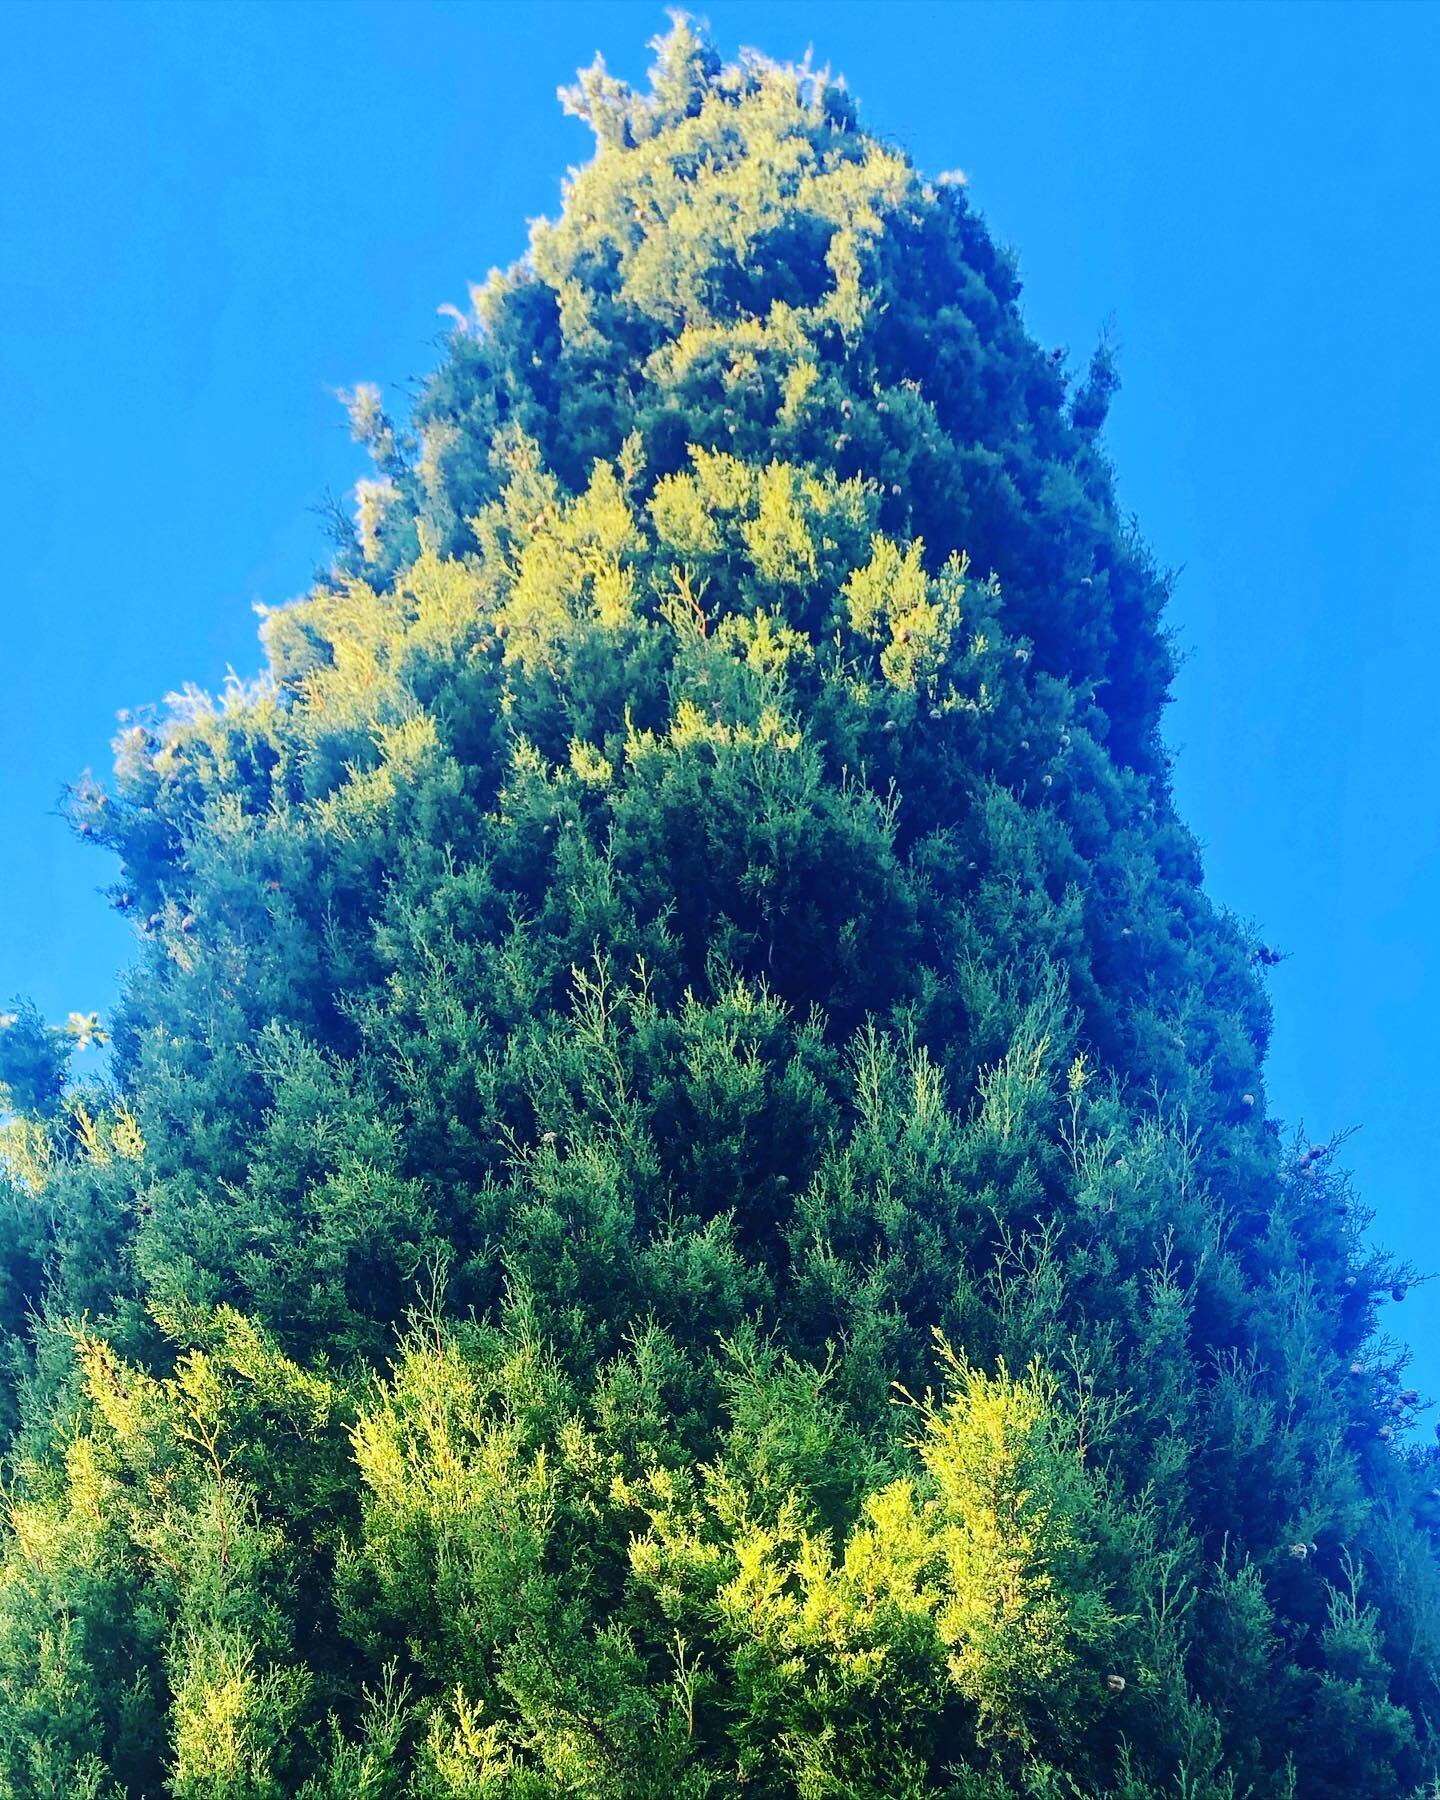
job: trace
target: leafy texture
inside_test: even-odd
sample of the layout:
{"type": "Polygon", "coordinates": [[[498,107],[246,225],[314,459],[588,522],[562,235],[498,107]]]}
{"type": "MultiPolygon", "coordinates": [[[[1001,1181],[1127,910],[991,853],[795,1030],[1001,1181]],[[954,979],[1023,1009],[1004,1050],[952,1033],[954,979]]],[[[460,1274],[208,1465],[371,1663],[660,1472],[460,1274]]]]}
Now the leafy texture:
{"type": "Polygon", "coordinates": [[[1372,1252],[1328,1145],[1286,1152],[1264,1109],[1265,950],[1205,899],[1195,844],[1173,813],[1159,726],[1171,670],[1161,579],[1117,509],[1098,434],[1116,377],[1103,348],[1078,380],[1024,333],[1015,274],[954,182],[927,183],[822,72],[719,59],[683,21],[659,45],[651,92],[634,94],[596,65],[566,97],[598,141],[521,265],[482,287],[406,423],[363,386],[348,401],[376,464],[326,580],[266,620],[264,676],[127,729],[113,791],[77,790],[76,824],[123,860],[115,897],[142,935],[105,1085],[66,1084],[66,1052],[98,1027],[15,1012],[0,1032],[7,1130],[0,1208],[4,1514],[0,1553],[0,1795],[252,1800],[845,1798],[1389,1800],[1430,1790],[1440,1694],[1433,1459],[1398,1448],[1415,1402],[1375,1318],[1411,1278],[1372,1252]]]}

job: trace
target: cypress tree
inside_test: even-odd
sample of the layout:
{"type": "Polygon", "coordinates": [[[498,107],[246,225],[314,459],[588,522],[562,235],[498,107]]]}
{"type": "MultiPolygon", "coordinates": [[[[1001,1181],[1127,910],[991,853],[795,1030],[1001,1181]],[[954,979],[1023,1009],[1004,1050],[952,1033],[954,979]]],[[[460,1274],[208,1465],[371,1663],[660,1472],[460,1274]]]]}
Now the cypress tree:
{"type": "Polygon", "coordinates": [[[520,265],[481,286],[406,421],[363,386],[347,399],[375,467],[314,591],[265,618],[263,676],[128,726],[111,787],[71,795],[76,826],[122,859],[114,896],[140,933],[104,1082],[66,1082],[67,1052],[96,1022],[55,1030],[22,1008],[0,1030],[6,1149],[0,1192],[0,1795],[193,1800],[713,1800],[939,1800],[1394,1800],[1435,1791],[1439,1611],[1435,1455],[1403,1447],[1417,1401],[1377,1312],[1414,1277],[1373,1250],[1331,1145],[1289,1146],[1265,1109],[1266,949],[1204,895],[1196,845],[1174,811],[1160,723],[1173,667],[1162,575],[1117,507],[1100,433],[1117,375],[1104,345],[1078,376],[1026,335],[1016,273],[955,180],[930,180],[872,134],[825,70],[721,59],[683,18],[660,42],[645,94],[592,66],[564,96],[597,143],[520,265]]]}

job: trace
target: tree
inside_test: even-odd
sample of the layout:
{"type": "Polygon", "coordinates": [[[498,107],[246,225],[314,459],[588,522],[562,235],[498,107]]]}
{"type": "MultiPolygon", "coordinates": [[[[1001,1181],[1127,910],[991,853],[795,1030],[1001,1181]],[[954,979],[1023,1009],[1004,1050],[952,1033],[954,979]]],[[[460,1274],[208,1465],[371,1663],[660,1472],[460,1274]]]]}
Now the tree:
{"type": "Polygon", "coordinates": [[[266,616],[264,674],[127,730],[112,791],[76,790],[76,824],[117,851],[141,942],[104,1081],[66,1084],[64,1035],[22,1009],[0,1038],[9,1122],[0,1208],[6,1504],[0,1547],[0,1794],[430,1800],[501,1796],[1213,1800],[1412,1796],[1437,1777],[1436,1459],[1396,1447],[1418,1400],[1377,1326],[1379,1299],[1412,1278],[1372,1250],[1329,1145],[1287,1151],[1262,1099],[1268,1015],[1258,946],[1208,901],[1167,781],[1165,581],[1117,509],[1099,432],[1117,377],[1103,344],[1079,387],[1023,331],[1016,274],[955,182],[932,182],[873,135],[826,71],[720,57],[680,19],[641,94],[594,66],[565,97],[598,141],[521,265],[482,287],[406,423],[363,384],[345,399],[377,466],[332,570],[303,601],[266,616]]]}

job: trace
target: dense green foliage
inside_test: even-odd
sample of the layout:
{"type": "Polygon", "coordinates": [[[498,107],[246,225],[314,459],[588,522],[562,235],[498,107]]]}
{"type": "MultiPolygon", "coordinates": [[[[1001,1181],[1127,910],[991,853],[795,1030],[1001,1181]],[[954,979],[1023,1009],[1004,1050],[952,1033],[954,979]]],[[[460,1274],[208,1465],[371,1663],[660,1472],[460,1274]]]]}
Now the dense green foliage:
{"type": "Polygon", "coordinates": [[[0,1033],[8,1121],[0,1199],[0,1795],[234,1800],[845,1797],[1393,1800],[1434,1782],[1440,1650],[1432,1456],[1400,1448],[1416,1404],[1376,1309],[1411,1278],[1372,1251],[1329,1145],[1287,1152],[1263,1105],[1264,949],[1205,899],[1195,844],[1173,814],[1159,724],[1171,669],[1160,578],[1117,510],[1098,434],[1116,378],[1103,348],[1079,378],[1025,335],[1015,274],[954,181],[926,182],[819,72],[720,61],[683,22],[661,43],[650,95],[591,69],[568,97],[599,141],[522,265],[483,286],[405,425],[362,387],[350,411],[377,464],[328,577],[265,623],[266,675],[126,729],[114,788],[74,794],[76,825],[123,859],[115,896],[142,936],[105,1084],[66,1084],[68,1034],[20,1010],[0,1033]]]}

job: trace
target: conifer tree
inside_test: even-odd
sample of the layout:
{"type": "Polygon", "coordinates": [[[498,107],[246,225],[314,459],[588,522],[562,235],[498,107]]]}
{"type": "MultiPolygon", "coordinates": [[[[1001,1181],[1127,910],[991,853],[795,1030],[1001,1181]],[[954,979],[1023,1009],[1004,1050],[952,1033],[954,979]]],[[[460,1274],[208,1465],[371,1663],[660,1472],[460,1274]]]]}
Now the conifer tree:
{"type": "Polygon", "coordinates": [[[264,621],[265,673],[126,728],[111,790],[76,790],[75,823],[122,859],[115,897],[141,934],[104,1082],[66,1080],[68,1037],[22,1007],[0,1025],[6,1143],[0,1197],[0,1797],[364,1800],[922,1800],[1402,1800],[1436,1791],[1440,1640],[1435,1456],[1403,1447],[1418,1402],[1378,1314],[1414,1277],[1372,1249],[1331,1145],[1288,1147],[1264,1106],[1265,949],[1205,897],[1196,845],[1174,811],[1160,722],[1174,662],[1162,619],[1168,585],[1117,508],[1100,432],[1117,377],[1104,345],[1078,378],[1024,331],[1016,273],[955,180],[927,181],[821,69],[721,58],[683,18],[659,43],[648,93],[591,67],[563,97],[597,142],[520,264],[481,287],[407,420],[364,385],[346,398],[375,464],[327,578],[264,621]]]}

